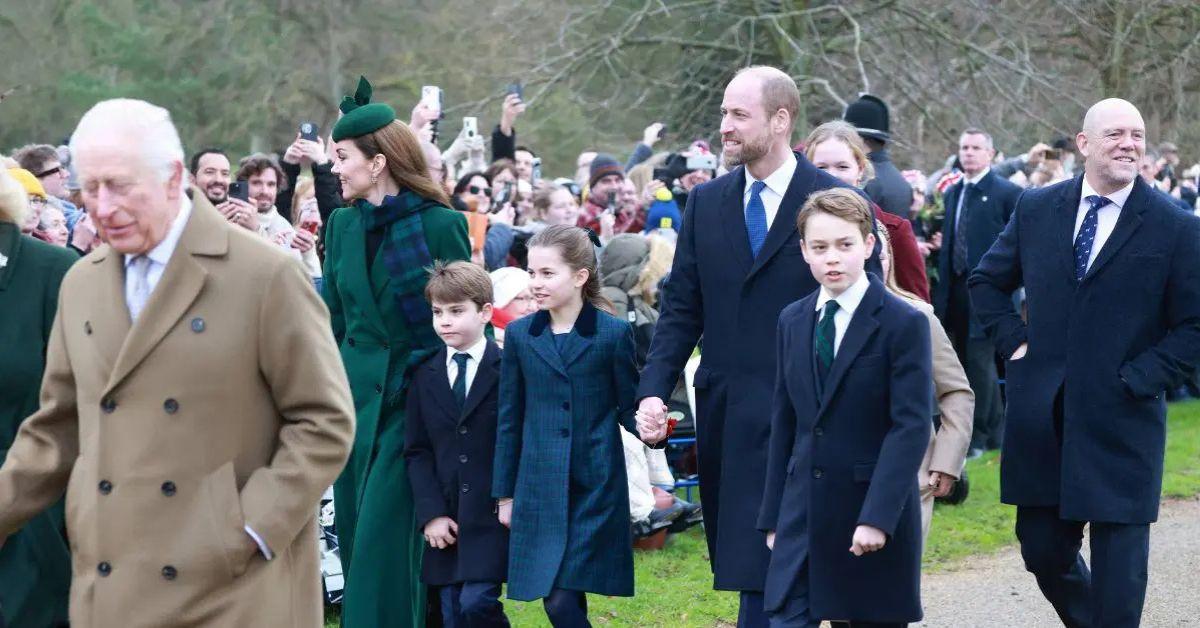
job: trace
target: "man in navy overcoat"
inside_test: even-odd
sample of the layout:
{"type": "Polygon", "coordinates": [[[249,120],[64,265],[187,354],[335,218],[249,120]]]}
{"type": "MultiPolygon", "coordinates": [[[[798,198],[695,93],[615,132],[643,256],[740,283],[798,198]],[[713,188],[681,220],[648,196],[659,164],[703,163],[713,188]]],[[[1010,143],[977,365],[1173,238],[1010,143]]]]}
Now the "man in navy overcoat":
{"type": "Polygon", "coordinates": [[[715,589],[742,591],[739,626],[766,626],[767,619],[762,609],[762,592],[770,554],[755,523],[763,492],[775,365],[775,331],[781,309],[818,288],[802,256],[795,222],[801,205],[813,191],[844,185],[789,148],[800,95],[792,79],[776,68],[756,67],[740,71],[726,88],[721,129],[726,161],[734,170],[692,190],[686,206],[670,279],[665,288],[662,316],[658,323],[637,393],[642,413],[660,413],[682,370],[703,335],[702,362],[695,375],[700,486],[715,589]],[[790,95],[771,101],[770,93],[790,95]]]}
{"type": "Polygon", "coordinates": [[[1145,595],[1150,523],[1158,518],[1166,429],[1164,390],[1181,384],[1200,360],[1200,221],[1177,208],[1138,177],[1138,163],[1145,150],[1144,123],[1138,110],[1125,100],[1105,99],[1089,109],[1076,141],[1086,160],[1085,175],[1022,195],[1004,232],[968,280],[973,307],[1001,354],[1007,358],[1007,422],[1001,471],[1001,501],[1017,506],[1016,532],[1026,565],[1066,626],[1138,626],[1145,595]],[[1015,311],[1008,295],[1025,285],[1028,323],[1015,311]],[[1091,523],[1091,570],[1079,554],[1084,523],[1091,523]]]}

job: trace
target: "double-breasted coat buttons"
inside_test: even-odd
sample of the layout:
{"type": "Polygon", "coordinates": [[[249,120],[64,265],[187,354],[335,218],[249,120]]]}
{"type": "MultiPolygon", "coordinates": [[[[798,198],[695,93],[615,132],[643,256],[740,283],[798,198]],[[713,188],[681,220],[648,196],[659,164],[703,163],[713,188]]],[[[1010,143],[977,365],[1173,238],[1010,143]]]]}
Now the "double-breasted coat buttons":
{"type": "Polygon", "coordinates": [[[170,565],[167,565],[162,568],[161,572],[162,576],[165,580],[172,581],[176,579],[177,575],[177,569],[170,565]]]}
{"type": "Polygon", "coordinates": [[[109,414],[115,411],[117,405],[114,399],[110,397],[105,397],[101,402],[101,409],[104,413],[109,414]]]}
{"type": "Polygon", "coordinates": [[[194,333],[202,333],[206,327],[204,319],[200,317],[197,317],[192,319],[190,323],[191,329],[194,333]]]}
{"type": "Polygon", "coordinates": [[[103,495],[109,495],[113,489],[113,485],[110,481],[106,480],[101,480],[98,485],[99,492],[103,495]]]}
{"type": "Polygon", "coordinates": [[[164,401],[163,407],[166,413],[170,414],[174,414],[179,410],[179,405],[177,401],[173,398],[169,398],[164,401]]]}
{"type": "Polygon", "coordinates": [[[111,564],[106,561],[104,562],[100,562],[97,567],[97,570],[100,576],[105,577],[111,574],[112,570],[111,564]]]}
{"type": "Polygon", "coordinates": [[[177,491],[177,488],[175,483],[171,481],[165,481],[161,486],[161,491],[164,496],[171,497],[175,495],[177,491]]]}

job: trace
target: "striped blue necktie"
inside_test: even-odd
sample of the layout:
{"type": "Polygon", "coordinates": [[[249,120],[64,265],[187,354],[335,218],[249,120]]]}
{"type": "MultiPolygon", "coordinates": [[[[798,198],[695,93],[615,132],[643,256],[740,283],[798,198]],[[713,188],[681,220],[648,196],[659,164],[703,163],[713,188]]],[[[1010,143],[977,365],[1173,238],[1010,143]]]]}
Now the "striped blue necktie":
{"type": "Polygon", "coordinates": [[[745,217],[752,257],[756,258],[765,240],[768,229],[766,214],[766,210],[760,195],[766,184],[762,181],[753,181],[751,188],[751,194],[745,210],[745,217]]]}
{"type": "Polygon", "coordinates": [[[1090,206],[1085,216],[1074,242],[1075,271],[1077,280],[1082,280],[1086,274],[1091,253],[1096,235],[1098,220],[1097,216],[1098,210],[1112,202],[1108,197],[1094,195],[1089,195],[1085,200],[1089,201],[1090,206]]]}

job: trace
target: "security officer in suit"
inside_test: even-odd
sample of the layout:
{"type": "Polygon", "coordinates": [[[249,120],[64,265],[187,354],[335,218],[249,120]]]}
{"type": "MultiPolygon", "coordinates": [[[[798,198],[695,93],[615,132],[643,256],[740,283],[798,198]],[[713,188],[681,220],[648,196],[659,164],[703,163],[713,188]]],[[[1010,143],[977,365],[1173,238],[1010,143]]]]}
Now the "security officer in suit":
{"type": "Polygon", "coordinates": [[[855,127],[869,149],[868,157],[876,174],[863,188],[869,198],[887,212],[907,220],[912,202],[912,187],[903,177],[892,161],[886,145],[890,140],[890,116],[888,107],[882,99],[870,94],[862,94],[858,100],[847,106],[843,116],[844,120],[855,127]]]}
{"type": "Polygon", "coordinates": [[[995,153],[991,136],[981,129],[967,128],[960,136],[958,154],[964,176],[946,191],[944,197],[945,217],[943,231],[943,247],[939,257],[939,280],[933,294],[935,310],[952,341],[976,397],[971,448],[972,455],[999,448],[1003,438],[1003,415],[999,402],[999,388],[994,346],[973,314],[967,288],[969,273],[995,241],[1009,220],[1021,191],[1020,187],[996,175],[989,168],[995,153]]]}
{"type": "Polygon", "coordinates": [[[66,518],[73,558],[69,619],[72,627],[322,625],[315,514],[319,500],[347,460],[354,427],[349,386],[329,329],[329,316],[299,263],[260,238],[227,222],[197,190],[188,198],[181,143],[167,111],[143,101],[120,99],[100,102],[83,117],[71,140],[88,211],[106,243],[73,266],[63,279],[56,318],[50,336],[39,410],[23,423],[0,471],[0,541],[66,493],[66,518]]]}
{"type": "Polygon", "coordinates": [[[1139,626],[1147,582],[1149,526],[1158,516],[1166,438],[1165,390],[1180,385],[1200,364],[1200,219],[1181,211],[1138,176],[1138,162],[1146,147],[1142,114],[1128,101],[1107,98],[1089,109],[1076,140],[1085,161],[1085,175],[1023,194],[1007,227],[968,280],[975,312],[1007,362],[1007,426],[1001,470],[1001,501],[1017,506],[1016,530],[1025,564],[1065,625],[1115,628],[1139,626]],[[1009,295],[1024,285],[1029,322],[1016,313],[1009,295]],[[1091,568],[1079,554],[1085,524],[1090,525],[1091,568]]]}

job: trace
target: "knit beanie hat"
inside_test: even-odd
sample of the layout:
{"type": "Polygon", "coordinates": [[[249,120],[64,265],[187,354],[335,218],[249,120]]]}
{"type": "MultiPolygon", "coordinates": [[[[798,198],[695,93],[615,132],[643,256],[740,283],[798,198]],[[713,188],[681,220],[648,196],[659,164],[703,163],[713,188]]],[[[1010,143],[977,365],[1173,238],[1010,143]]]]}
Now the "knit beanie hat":
{"type": "Polygon", "coordinates": [[[679,232],[682,219],[680,210],[670,190],[663,188],[656,191],[655,201],[649,206],[644,230],[645,234],[659,229],[672,229],[679,232]]]}
{"type": "Polygon", "coordinates": [[[593,186],[599,179],[612,174],[618,175],[623,179],[625,175],[622,165],[613,156],[606,154],[598,154],[592,162],[590,167],[589,182],[589,187],[593,186]]]}
{"type": "Polygon", "coordinates": [[[498,309],[506,307],[517,296],[529,286],[530,278],[528,272],[516,267],[501,267],[489,273],[493,288],[493,306],[498,309]]]}

